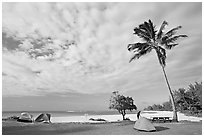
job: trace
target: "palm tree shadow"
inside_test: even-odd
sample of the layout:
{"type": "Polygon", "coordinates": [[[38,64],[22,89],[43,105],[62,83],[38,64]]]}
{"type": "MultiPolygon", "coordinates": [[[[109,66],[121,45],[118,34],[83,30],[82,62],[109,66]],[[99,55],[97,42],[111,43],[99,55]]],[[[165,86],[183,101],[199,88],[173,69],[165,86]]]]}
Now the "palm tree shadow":
{"type": "Polygon", "coordinates": [[[156,132],[157,132],[169,129],[168,127],[155,126],[156,130],[156,132]]]}
{"type": "Polygon", "coordinates": [[[156,130],[156,132],[157,132],[169,129],[170,128],[158,126],[155,126],[156,130]]]}

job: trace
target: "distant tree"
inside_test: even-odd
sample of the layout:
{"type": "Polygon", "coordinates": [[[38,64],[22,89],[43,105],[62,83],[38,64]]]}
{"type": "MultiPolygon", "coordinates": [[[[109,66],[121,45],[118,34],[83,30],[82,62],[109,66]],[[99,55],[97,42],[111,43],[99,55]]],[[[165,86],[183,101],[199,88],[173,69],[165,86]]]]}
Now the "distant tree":
{"type": "Polygon", "coordinates": [[[144,110],[153,110],[152,106],[148,106],[147,109],[144,110]]]}
{"type": "Polygon", "coordinates": [[[177,90],[174,91],[174,96],[176,105],[179,111],[182,112],[190,113],[194,115],[195,114],[201,114],[202,110],[202,83],[195,82],[195,84],[190,84],[187,90],[183,88],[181,88],[177,90]]]}
{"type": "Polygon", "coordinates": [[[186,110],[188,110],[188,99],[189,101],[188,97],[189,98],[185,92],[187,91],[183,88],[179,88],[178,90],[173,91],[175,102],[176,106],[178,110],[178,111],[182,112],[186,110]]]}
{"type": "Polygon", "coordinates": [[[148,110],[159,111],[168,111],[172,110],[172,107],[170,102],[165,102],[161,105],[162,104],[154,104],[151,106],[146,107],[148,108],[144,108],[144,110],[148,110]]]}
{"type": "Polygon", "coordinates": [[[163,105],[159,104],[154,104],[151,106],[146,107],[148,108],[144,108],[144,110],[148,110],[159,111],[172,111],[172,107],[170,99],[169,101],[167,101],[163,103],[161,104],[163,105]]]}
{"type": "Polygon", "coordinates": [[[174,100],[172,91],[165,71],[166,61],[167,56],[166,54],[166,50],[170,50],[174,47],[178,45],[178,43],[176,43],[177,40],[184,37],[187,37],[187,35],[176,35],[177,31],[178,30],[182,27],[180,26],[176,27],[164,33],[164,28],[169,24],[165,21],[164,20],[159,30],[156,30],[156,28],[154,24],[153,24],[151,20],[148,20],[150,21],[145,22],[134,28],[134,34],[136,35],[144,41],[135,43],[131,44],[128,44],[128,50],[133,52],[134,54],[132,58],[131,58],[129,62],[130,62],[135,59],[138,59],[143,56],[149,53],[154,50],[156,53],[158,60],[160,64],[166,81],[169,91],[172,104],[173,112],[173,121],[178,121],[177,113],[174,100]]]}
{"type": "Polygon", "coordinates": [[[193,84],[190,84],[187,92],[187,93],[191,94],[189,96],[191,97],[192,103],[192,107],[196,109],[197,111],[201,110],[202,112],[202,81],[201,83],[195,82],[194,86],[193,84]]]}
{"type": "Polygon", "coordinates": [[[134,99],[133,101],[132,97],[126,97],[122,95],[120,95],[118,91],[114,91],[116,92],[113,92],[112,97],[111,95],[109,109],[114,109],[118,110],[118,112],[122,115],[123,119],[124,120],[125,120],[126,110],[127,110],[131,111],[135,109],[136,111],[137,109],[136,105],[134,105],[134,99]]]}
{"type": "Polygon", "coordinates": [[[162,110],[164,108],[159,104],[155,104],[152,106],[153,110],[162,110]]]}
{"type": "MultiPolygon", "coordinates": [[[[190,84],[188,88],[189,89],[179,88],[178,90],[174,90],[173,93],[174,98],[176,107],[178,111],[183,113],[198,116],[202,116],[202,81],[201,83],[195,82],[195,84],[190,84]]],[[[170,100],[166,102],[165,102],[161,105],[157,104],[151,105],[153,106],[149,106],[144,110],[154,110],[156,111],[161,110],[170,111],[173,109],[172,106],[171,100],[170,100]]]]}
{"type": "Polygon", "coordinates": [[[161,105],[163,106],[163,110],[168,111],[172,111],[172,105],[171,100],[165,102],[161,105]]]}

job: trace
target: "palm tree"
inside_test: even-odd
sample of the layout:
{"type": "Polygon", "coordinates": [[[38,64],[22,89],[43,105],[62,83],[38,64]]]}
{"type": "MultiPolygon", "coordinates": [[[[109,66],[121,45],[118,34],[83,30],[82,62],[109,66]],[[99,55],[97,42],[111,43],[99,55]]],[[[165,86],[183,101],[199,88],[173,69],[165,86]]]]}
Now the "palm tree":
{"type": "Polygon", "coordinates": [[[161,66],[166,82],[169,90],[171,102],[172,102],[173,114],[173,121],[179,122],[178,121],[177,113],[176,109],[172,91],[169,83],[167,77],[165,70],[166,62],[166,49],[169,50],[178,45],[178,43],[175,43],[178,39],[183,37],[187,37],[187,35],[175,35],[177,31],[177,30],[181,28],[181,26],[176,27],[165,33],[164,32],[165,27],[169,24],[165,21],[164,20],[158,32],[157,31],[151,20],[147,21],[149,22],[145,22],[139,25],[139,27],[136,27],[135,26],[133,35],[134,34],[136,35],[144,41],[131,44],[128,45],[128,50],[133,52],[134,54],[132,58],[131,58],[129,62],[130,62],[135,59],[139,59],[140,57],[149,53],[153,50],[156,52],[158,59],[159,62],[161,66]]]}

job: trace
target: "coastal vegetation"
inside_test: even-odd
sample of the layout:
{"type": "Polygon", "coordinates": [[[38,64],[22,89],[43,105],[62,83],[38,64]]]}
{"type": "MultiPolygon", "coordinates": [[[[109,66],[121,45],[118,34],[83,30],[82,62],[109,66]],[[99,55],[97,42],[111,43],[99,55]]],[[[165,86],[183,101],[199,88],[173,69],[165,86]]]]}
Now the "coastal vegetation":
{"type": "Polygon", "coordinates": [[[143,42],[132,43],[134,44],[128,44],[127,49],[128,47],[128,50],[134,53],[133,57],[131,58],[129,62],[130,62],[141,57],[154,50],[156,53],[159,63],[161,67],[169,90],[171,102],[172,103],[173,115],[173,121],[177,122],[178,120],[176,108],[172,90],[171,89],[165,70],[167,54],[166,56],[166,50],[170,50],[179,44],[175,42],[181,38],[187,37],[187,35],[176,35],[177,31],[178,30],[182,28],[181,26],[176,27],[170,30],[165,33],[164,31],[165,27],[169,24],[165,21],[164,20],[159,30],[156,30],[156,27],[150,19],[149,21],[145,22],[134,28],[134,33],[132,33],[136,35],[143,40],[141,41],[143,42]]]}
{"type": "MultiPolygon", "coordinates": [[[[202,82],[195,82],[194,84],[190,84],[187,89],[183,88],[179,88],[178,90],[174,90],[173,93],[174,98],[177,111],[190,115],[197,116],[202,116],[202,82]]],[[[148,106],[145,110],[165,111],[172,111],[171,99],[170,101],[167,101],[162,104],[155,104],[151,106],[148,106]]]]}

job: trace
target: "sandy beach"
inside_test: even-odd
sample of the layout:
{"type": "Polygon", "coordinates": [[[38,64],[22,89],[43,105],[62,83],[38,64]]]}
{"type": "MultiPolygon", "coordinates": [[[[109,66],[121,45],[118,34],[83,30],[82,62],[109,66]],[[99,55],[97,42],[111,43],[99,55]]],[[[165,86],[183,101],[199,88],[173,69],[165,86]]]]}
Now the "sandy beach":
{"type": "Polygon", "coordinates": [[[184,122],[186,121],[175,123],[153,123],[157,131],[153,132],[144,132],[133,129],[134,123],[134,121],[111,122],[105,123],[61,123],[43,124],[39,124],[33,123],[29,124],[11,121],[4,121],[6,122],[2,122],[2,134],[5,135],[201,135],[202,133],[202,122],[184,122]]]}
{"type": "MultiPolygon", "coordinates": [[[[103,119],[109,122],[122,121],[122,116],[120,114],[116,114],[114,115],[90,115],[78,116],[60,117],[51,117],[52,124],[53,123],[64,123],[77,122],[81,122],[98,123],[100,122],[101,124],[101,121],[92,121],[88,120],[91,118],[98,119],[103,119]]],[[[161,116],[166,117],[172,117],[173,113],[170,111],[142,111],[142,116],[147,118],[150,119],[153,117],[161,116]]],[[[201,118],[203,117],[186,116],[185,114],[178,112],[178,120],[181,121],[187,121],[198,122],[203,119],[201,118]]],[[[128,118],[132,121],[136,121],[137,119],[136,114],[126,114],[126,118],[128,118]]]]}

